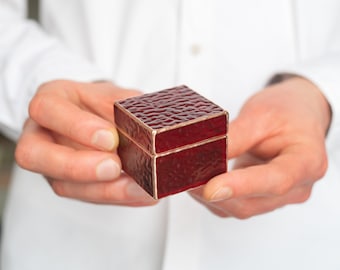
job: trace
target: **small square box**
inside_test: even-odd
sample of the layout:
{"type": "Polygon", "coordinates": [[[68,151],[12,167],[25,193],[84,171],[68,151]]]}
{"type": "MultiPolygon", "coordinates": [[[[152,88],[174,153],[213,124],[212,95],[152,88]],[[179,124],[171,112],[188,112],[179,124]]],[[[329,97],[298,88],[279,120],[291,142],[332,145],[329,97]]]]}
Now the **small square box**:
{"type": "Polygon", "coordinates": [[[118,153],[121,159],[123,170],[129,175],[153,197],[157,199],[204,184],[211,178],[227,171],[227,141],[228,113],[218,106],[184,85],[116,102],[114,106],[114,111],[116,126],[118,130],[120,141],[118,149],[118,153]]]}

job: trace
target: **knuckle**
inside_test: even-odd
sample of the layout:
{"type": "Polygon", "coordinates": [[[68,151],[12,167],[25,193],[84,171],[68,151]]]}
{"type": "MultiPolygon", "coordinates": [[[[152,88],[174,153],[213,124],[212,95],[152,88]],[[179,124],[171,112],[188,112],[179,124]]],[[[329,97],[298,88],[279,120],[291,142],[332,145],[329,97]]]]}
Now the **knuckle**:
{"type": "Polygon", "coordinates": [[[315,180],[317,180],[321,178],[326,174],[328,167],[328,159],[326,150],[324,146],[325,145],[319,145],[314,147],[314,154],[309,155],[307,160],[304,165],[308,168],[309,168],[311,174],[310,177],[315,180]]]}
{"type": "Polygon", "coordinates": [[[42,94],[37,93],[34,98],[30,101],[28,111],[30,117],[35,120],[38,118],[46,103],[46,100],[42,94]]]}
{"type": "Polygon", "coordinates": [[[67,194],[65,188],[64,189],[63,183],[61,183],[57,181],[51,181],[50,186],[51,184],[51,187],[55,194],[61,197],[67,197],[67,194]]]}
{"type": "Polygon", "coordinates": [[[287,204],[297,204],[306,202],[310,197],[312,193],[312,189],[313,185],[311,184],[306,184],[296,189],[291,195],[288,201],[287,200],[287,204]]]}
{"type": "Polygon", "coordinates": [[[311,194],[311,188],[307,189],[304,189],[302,193],[301,191],[301,195],[300,193],[296,200],[296,203],[303,203],[305,202],[310,198],[311,194]]]}
{"type": "Polygon", "coordinates": [[[294,181],[293,176],[292,176],[287,173],[288,174],[281,174],[279,180],[275,185],[272,191],[272,195],[277,196],[282,196],[286,194],[292,189],[294,181]]]}
{"type": "Polygon", "coordinates": [[[317,172],[316,173],[317,180],[323,177],[326,173],[328,168],[328,159],[326,154],[325,154],[321,156],[322,157],[318,159],[318,163],[316,167],[317,172]]]}
{"type": "Polygon", "coordinates": [[[29,169],[31,167],[30,165],[32,162],[30,147],[26,146],[23,144],[19,142],[16,147],[15,152],[14,154],[16,163],[21,167],[25,169],[29,169]]]}

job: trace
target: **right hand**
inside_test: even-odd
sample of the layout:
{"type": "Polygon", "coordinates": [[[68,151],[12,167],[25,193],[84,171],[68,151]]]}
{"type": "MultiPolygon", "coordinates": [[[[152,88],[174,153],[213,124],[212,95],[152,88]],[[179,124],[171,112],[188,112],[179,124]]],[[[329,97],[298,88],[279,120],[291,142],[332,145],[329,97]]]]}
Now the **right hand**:
{"type": "Polygon", "coordinates": [[[96,203],[136,206],[143,206],[152,205],[156,203],[134,180],[121,172],[121,163],[116,151],[118,144],[118,135],[113,122],[113,105],[115,101],[141,94],[137,91],[125,89],[116,86],[109,82],[91,83],[58,80],[46,83],[40,86],[36,94],[30,102],[29,111],[29,117],[25,124],[20,138],[18,142],[15,155],[18,165],[28,170],[39,173],[45,176],[56,194],[65,197],[96,203]]]}

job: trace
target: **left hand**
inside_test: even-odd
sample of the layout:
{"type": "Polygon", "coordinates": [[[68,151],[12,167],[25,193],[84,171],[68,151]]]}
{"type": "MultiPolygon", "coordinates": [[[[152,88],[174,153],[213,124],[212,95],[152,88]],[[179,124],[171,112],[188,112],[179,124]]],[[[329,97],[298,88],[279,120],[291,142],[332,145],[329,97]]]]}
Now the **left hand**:
{"type": "Polygon", "coordinates": [[[44,175],[54,192],[60,196],[94,203],[130,206],[150,206],[158,203],[153,199],[130,177],[121,173],[121,163],[116,151],[118,143],[118,134],[114,124],[113,105],[115,101],[138,95],[141,92],[131,89],[126,89],[109,82],[88,83],[65,80],[54,80],[41,85],[32,99],[29,106],[29,117],[24,126],[16,148],[15,155],[18,165],[25,169],[44,175]]]}
{"type": "Polygon", "coordinates": [[[230,124],[229,133],[228,158],[235,158],[235,165],[232,171],[217,176],[210,180],[206,185],[190,191],[191,195],[214,213],[222,217],[234,217],[242,219],[268,212],[288,204],[305,202],[309,197],[314,183],[325,174],[327,167],[327,156],[325,146],[325,136],[330,123],[331,111],[328,102],[317,87],[308,80],[296,77],[268,87],[251,97],[244,105],[238,117],[230,124]]]}

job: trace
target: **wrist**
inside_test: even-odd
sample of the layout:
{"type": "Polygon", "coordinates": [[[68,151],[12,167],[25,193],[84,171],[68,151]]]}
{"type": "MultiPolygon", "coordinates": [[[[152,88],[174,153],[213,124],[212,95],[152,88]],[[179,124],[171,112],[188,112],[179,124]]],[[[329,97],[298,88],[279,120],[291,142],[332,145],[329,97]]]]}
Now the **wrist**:
{"type": "Polygon", "coordinates": [[[280,77],[283,78],[282,83],[292,83],[295,88],[301,89],[305,89],[306,93],[308,92],[308,95],[305,96],[311,98],[307,102],[315,103],[313,107],[319,118],[321,126],[326,136],[331,125],[332,119],[332,109],[327,99],[318,86],[311,81],[301,76],[296,75],[292,74],[286,74],[289,76],[280,77]]]}

